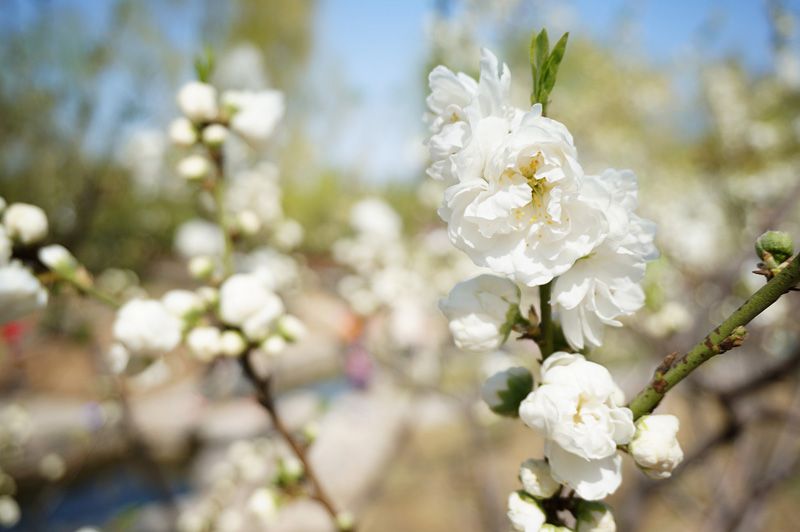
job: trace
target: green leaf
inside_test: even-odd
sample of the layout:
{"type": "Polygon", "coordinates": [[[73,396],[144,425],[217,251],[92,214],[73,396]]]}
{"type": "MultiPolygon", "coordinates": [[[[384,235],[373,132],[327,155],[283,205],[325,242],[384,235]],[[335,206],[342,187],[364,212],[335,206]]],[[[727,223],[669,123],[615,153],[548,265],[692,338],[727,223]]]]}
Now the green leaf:
{"type": "Polygon", "coordinates": [[[542,29],[538,35],[532,36],[529,54],[529,59],[531,66],[533,86],[531,94],[531,105],[539,102],[538,98],[541,92],[542,69],[549,53],[549,38],[546,29],[542,29]]]}
{"type": "Polygon", "coordinates": [[[205,83],[209,82],[215,65],[215,58],[213,50],[210,46],[206,46],[202,54],[198,55],[194,62],[195,71],[198,80],[205,83]]]}
{"type": "Polygon", "coordinates": [[[555,84],[559,67],[564,56],[569,34],[567,31],[559,40],[545,61],[541,71],[541,77],[540,82],[543,88],[545,98],[549,95],[555,84]]]}

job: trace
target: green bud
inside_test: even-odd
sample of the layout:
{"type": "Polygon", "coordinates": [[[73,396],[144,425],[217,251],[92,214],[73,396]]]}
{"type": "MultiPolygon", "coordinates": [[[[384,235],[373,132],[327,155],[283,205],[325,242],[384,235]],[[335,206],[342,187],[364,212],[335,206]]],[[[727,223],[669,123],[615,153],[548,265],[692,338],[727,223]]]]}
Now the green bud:
{"type": "Polygon", "coordinates": [[[526,398],[533,388],[533,377],[528,369],[521,367],[513,367],[495,374],[485,381],[481,391],[482,397],[492,411],[501,416],[517,417],[520,403],[526,398]]]}
{"type": "Polygon", "coordinates": [[[761,260],[767,262],[770,256],[774,259],[777,264],[782,263],[791,257],[794,252],[792,239],[788,233],[780,231],[767,231],[758,238],[755,244],[756,253],[761,260]]]}
{"type": "Polygon", "coordinates": [[[576,528],[576,532],[589,532],[603,530],[615,530],[616,526],[614,518],[610,507],[604,503],[597,501],[592,501],[580,500],[575,513],[577,521],[576,528]]]}

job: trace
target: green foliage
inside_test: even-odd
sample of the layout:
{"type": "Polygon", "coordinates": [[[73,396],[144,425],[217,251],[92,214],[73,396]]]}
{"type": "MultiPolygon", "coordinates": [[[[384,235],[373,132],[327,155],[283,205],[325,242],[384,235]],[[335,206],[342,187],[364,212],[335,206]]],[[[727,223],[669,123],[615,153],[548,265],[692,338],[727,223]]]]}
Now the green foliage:
{"type": "Polygon", "coordinates": [[[550,94],[554,88],[560,66],[566,49],[569,33],[563,35],[551,51],[547,32],[544,28],[538,35],[534,35],[531,40],[529,55],[533,84],[533,89],[531,95],[531,104],[542,103],[543,112],[546,112],[550,94]]]}

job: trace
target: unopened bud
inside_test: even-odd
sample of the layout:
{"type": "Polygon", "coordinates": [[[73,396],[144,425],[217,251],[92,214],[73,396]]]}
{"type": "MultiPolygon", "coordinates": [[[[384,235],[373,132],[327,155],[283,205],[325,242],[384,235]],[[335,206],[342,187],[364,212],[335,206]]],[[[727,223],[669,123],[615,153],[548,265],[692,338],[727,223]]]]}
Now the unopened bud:
{"type": "Polygon", "coordinates": [[[517,417],[520,403],[526,398],[533,388],[533,377],[528,369],[521,367],[513,367],[493,375],[484,382],[481,391],[482,397],[492,411],[501,416],[517,417]]]}
{"type": "Polygon", "coordinates": [[[774,259],[777,264],[781,264],[792,256],[794,252],[792,239],[788,233],[780,231],[767,231],[758,238],[755,244],[756,253],[762,261],[768,262],[770,257],[774,259]]]}
{"type": "Polygon", "coordinates": [[[60,245],[56,244],[40,248],[38,252],[38,257],[40,262],[52,270],[63,275],[68,275],[74,272],[78,265],[77,260],[67,249],[60,245]]]}
{"type": "Polygon", "coordinates": [[[177,170],[179,175],[186,180],[198,180],[207,176],[210,172],[211,167],[209,161],[203,156],[195,154],[187,156],[178,163],[177,170]]]}

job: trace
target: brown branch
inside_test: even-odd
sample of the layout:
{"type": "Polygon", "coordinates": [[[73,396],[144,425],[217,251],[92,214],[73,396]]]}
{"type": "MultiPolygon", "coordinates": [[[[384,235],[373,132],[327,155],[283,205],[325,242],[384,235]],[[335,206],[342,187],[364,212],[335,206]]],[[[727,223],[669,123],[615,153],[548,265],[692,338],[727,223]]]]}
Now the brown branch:
{"type": "Polygon", "coordinates": [[[295,455],[303,465],[305,477],[308,481],[311,487],[310,497],[322,505],[337,526],[339,530],[345,530],[349,532],[355,532],[355,525],[348,528],[343,528],[339,521],[340,514],[332,500],[325,491],[307,456],[306,448],[297,441],[283,421],[279,414],[273,397],[270,377],[262,378],[258,375],[250,360],[250,351],[246,351],[240,358],[241,365],[244,373],[255,389],[257,399],[267,412],[275,429],[289,446],[295,455]]]}

